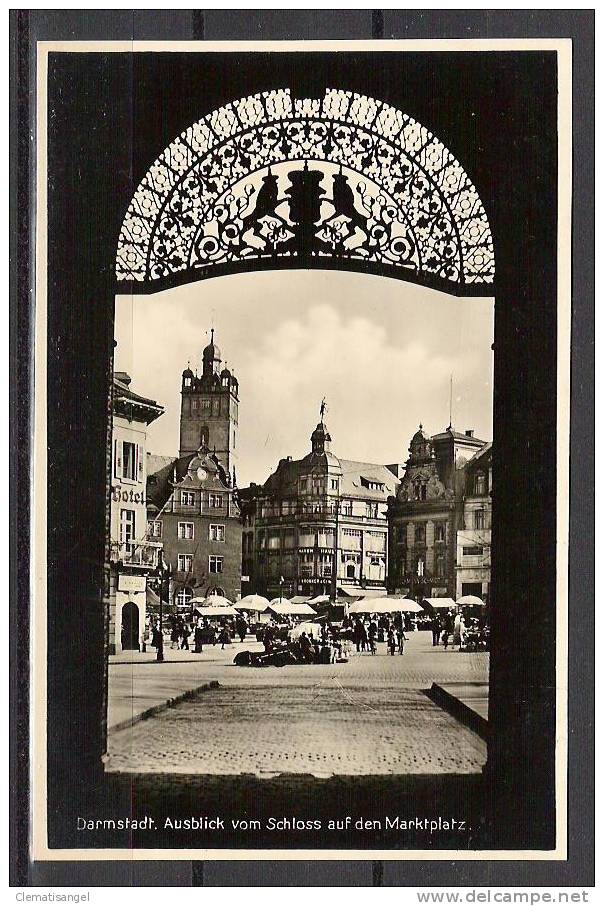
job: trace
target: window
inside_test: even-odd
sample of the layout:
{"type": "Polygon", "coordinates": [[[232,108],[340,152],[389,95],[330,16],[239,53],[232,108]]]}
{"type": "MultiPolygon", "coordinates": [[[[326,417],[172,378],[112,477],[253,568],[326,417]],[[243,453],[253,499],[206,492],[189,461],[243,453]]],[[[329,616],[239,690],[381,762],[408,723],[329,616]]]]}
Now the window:
{"type": "Polygon", "coordinates": [[[416,543],[425,543],[425,525],[420,524],[415,526],[415,539],[416,543]]]}
{"type": "Polygon", "coordinates": [[[463,556],[481,556],[483,553],[483,546],[463,546],[463,556]]]}
{"type": "Polygon", "coordinates": [[[214,586],[210,591],[210,594],[224,597],[225,596],[225,592],[223,588],[218,586],[214,586]]]}
{"type": "Polygon", "coordinates": [[[485,515],[484,510],[476,510],[474,513],[474,529],[485,529],[485,515]]]}
{"type": "Polygon", "coordinates": [[[353,563],[348,563],[346,566],[346,578],[351,579],[355,579],[356,575],[355,570],[355,564],[353,563]]]}
{"type": "Polygon", "coordinates": [[[192,590],[188,588],[182,588],[175,594],[175,598],[174,598],[176,605],[184,606],[188,605],[193,595],[192,590]]]}
{"type": "Polygon", "coordinates": [[[366,514],[368,518],[378,518],[378,504],[372,502],[366,504],[366,514]]]}
{"type": "Polygon", "coordinates": [[[136,471],[137,449],[136,444],[128,442],[123,442],[123,477],[132,480],[136,480],[136,471]]]}
{"type": "Polygon", "coordinates": [[[373,566],[379,566],[384,562],[384,558],[383,557],[375,556],[372,555],[370,558],[370,564],[373,566]]]}
{"type": "Polygon", "coordinates": [[[443,522],[436,522],[434,529],[434,538],[435,542],[444,542],[446,539],[446,524],[443,522]]]}
{"type": "Polygon", "coordinates": [[[120,543],[128,545],[134,540],[135,534],[135,511],[126,509],[120,509],[120,543]]]}
{"type": "Polygon", "coordinates": [[[209,399],[202,399],[201,402],[201,407],[202,411],[209,412],[211,409],[211,400],[209,399]]]}
{"type": "Polygon", "coordinates": [[[194,506],[195,502],[195,496],[193,492],[181,491],[181,505],[186,506],[194,506]]]}
{"type": "Polygon", "coordinates": [[[210,555],[209,558],[209,573],[216,574],[223,573],[224,557],[220,556],[210,555]]]}
{"type": "Polygon", "coordinates": [[[306,478],[302,479],[300,479],[300,491],[302,492],[306,492],[308,483],[306,478]]]}
{"type": "Polygon", "coordinates": [[[178,571],[187,573],[192,571],[193,556],[189,554],[178,554],[178,571]]]}
{"type": "Polygon", "coordinates": [[[269,550],[280,550],[280,535],[277,533],[271,533],[268,537],[268,546],[269,550]]]}
{"type": "Polygon", "coordinates": [[[341,511],[342,515],[352,516],[352,500],[344,500],[341,504],[341,511]]]}
{"type": "Polygon", "coordinates": [[[139,472],[142,479],[142,462],[137,444],[131,442],[116,440],[114,452],[114,474],[116,478],[131,481],[137,481],[139,472]]]}
{"type": "Polygon", "coordinates": [[[147,534],[149,538],[158,538],[158,539],[162,537],[162,521],[149,521],[147,524],[147,534]]]}
{"type": "Polygon", "coordinates": [[[331,490],[336,490],[337,492],[338,486],[338,480],[333,478],[330,481],[331,490]]]}
{"type": "Polygon", "coordinates": [[[209,540],[216,542],[225,542],[225,526],[216,524],[210,524],[209,529],[209,540]]]}
{"type": "Polygon", "coordinates": [[[198,408],[198,401],[197,399],[193,399],[192,402],[192,409],[195,410],[198,408]]]}
{"type": "Polygon", "coordinates": [[[485,495],[486,491],[486,476],[482,473],[477,473],[475,477],[475,488],[474,488],[476,496],[481,496],[485,495]]]}
{"type": "Polygon", "coordinates": [[[178,522],[178,538],[181,540],[194,540],[194,524],[189,522],[178,522]]]}
{"type": "Polygon", "coordinates": [[[212,508],[222,508],[223,504],[223,494],[209,493],[209,506],[212,508]]]}

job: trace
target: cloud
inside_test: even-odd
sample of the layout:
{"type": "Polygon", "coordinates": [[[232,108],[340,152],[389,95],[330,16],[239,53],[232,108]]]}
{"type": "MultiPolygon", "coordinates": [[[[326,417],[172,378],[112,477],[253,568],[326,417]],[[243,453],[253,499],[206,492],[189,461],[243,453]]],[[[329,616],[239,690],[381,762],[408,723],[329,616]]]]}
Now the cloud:
{"type": "Polygon", "coordinates": [[[492,299],[462,300],[397,281],[349,273],[296,271],[241,275],[207,281],[149,297],[117,300],[116,335],[119,343],[115,363],[132,373],[134,389],[161,401],[168,411],[149,430],[149,443],[156,453],[177,451],[181,372],[189,359],[196,367],[213,316],[222,356],[236,372],[240,384],[239,453],[238,477],[241,483],[264,481],[282,456],[303,456],[310,448],[309,436],[318,419],[321,399],[327,397],[327,419],[335,453],[345,458],[382,462],[404,462],[410,438],[420,420],[431,433],[445,429],[449,420],[449,380],[454,375],[453,421],[457,428],[475,427],[477,435],[491,438],[492,384],[492,299]]]}

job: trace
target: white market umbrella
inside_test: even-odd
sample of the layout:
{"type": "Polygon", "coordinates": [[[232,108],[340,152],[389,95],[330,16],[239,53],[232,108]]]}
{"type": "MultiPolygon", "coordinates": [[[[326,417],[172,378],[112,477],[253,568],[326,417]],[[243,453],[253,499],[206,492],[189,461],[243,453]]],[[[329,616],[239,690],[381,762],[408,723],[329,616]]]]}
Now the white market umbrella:
{"type": "Polygon", "coordinates": [[[280,603],[279,599],[275,599],[270,605],[270,611],[280,616],[316,616],[314,609],[307,604],[294,604],[284,599],[280,603]]]}
{"type": "Polygon", "coordinates": [[[308,636],[312,635],[316,639],[319,634],[320,624],[309,622],[301,622],[290,631],[290,636],[295,639],[300,637],[304,631],[308,636]]]}
{"type": "Polygon", "coordinates": [[[267,610],[270,603],[268,599],[260,595],[255,594],[251,594],[246,596],[234,604],[235,608],[239,610],[246,610],[261,613],[267,610]]]}
{"type": "Polygon", "coordinates": [[[233,606],[227,605],[217,605],[215,606],[207,606],[199,609],[198,612],[202,617],[206,618],[211,617],[238,616],[238,611],[233,606]]]}
{"type": "Polygon", "coordinates": [[[473,595],[465,595],[458,599],[457,604],[464,606],[485,606],[485,602],[477,596],[473,595]]]}
{"type": "Polygon", "coordinates": [[[212,594],[205,598],[203,606],[208,607],[229,607],[233,608],[233,602],[221,595],[212,594]]]}
{"type": "Polygon", "coordinates": [[[349,613],[365,613],[388,614],[407,612],[422,612],[422,607],[416,602],[410,599],[393,596],[384,597],[358,601],[350,606],[349,613]]]}

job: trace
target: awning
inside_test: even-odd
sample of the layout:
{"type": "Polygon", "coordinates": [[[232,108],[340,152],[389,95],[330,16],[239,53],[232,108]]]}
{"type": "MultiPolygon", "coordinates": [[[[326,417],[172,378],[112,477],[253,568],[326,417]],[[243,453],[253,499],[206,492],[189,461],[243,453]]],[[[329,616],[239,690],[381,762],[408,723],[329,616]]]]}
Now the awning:
{"type": "Polygon", "coordinates": [[[350,597],[357,598],[361,597],[365,598],[382,597],[386,595],[387,593],[386,589],[381,587],[370,588],[362,588],[358,586],[345,584],[337,585],[338,596],[340,594],[350,597]]]}
{"type": "Polygon", "coordinates": [[[291,603],[298,604],[304,603],[308,603],[309,599],[309,595],[296,595],[298,596],[294,596],[290,599],[291,603]]]}
{"type": "Polygon", "coordinates": [[[444,597],[439,598],[428,598],[422,599],[434,609],[450,609],[457,607],[455,602],[452,598],[444,597]]]}
{"type": "Polygon", "coordinates": [[[307,601],[308,605],[315,606],[326,603],[329,603],[330,599],[329,595],[319,595],[307,601]]]}
{"type": "Polygon", "coordinates": [[[315,639],[318,639],[320,632],[320,624],[311,622],[302,622],[292,629],[290,631],[291,638],[299,638],[304,631],[309,636],[312,634],[315,639]]]}

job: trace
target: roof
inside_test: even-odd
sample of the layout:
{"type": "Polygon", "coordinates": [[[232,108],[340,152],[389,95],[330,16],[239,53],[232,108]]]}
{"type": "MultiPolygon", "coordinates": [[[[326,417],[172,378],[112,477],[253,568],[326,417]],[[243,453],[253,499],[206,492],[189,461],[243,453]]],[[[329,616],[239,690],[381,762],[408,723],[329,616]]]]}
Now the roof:
{"type": "Polygon", "coordinates": [[[466,467],[468,466],[477,464],[482,458],[484,456],[490,453],[492,449],[492,442],[488,442],[469,459],[468,459],[466,463],[466,467]]]}
{"type": "Polygon", "coordinates": [[[472,435],[467,435],[466,433],[457,431],[453,428],[449,428],[443,432],[432,435],[431,440],[435,441],[452,438],[459,441],[476,445],[484,445],[486,442],[472,435]]]}
{"type": "MultiPolygon", "coordinates": [[[[326,453],[315,459],[324,460],[323,465],[329,469],[331,474],[341,474],[340,497],[352,497],[380,501],[395,493],[400,481],[386,465],[341,459],[331,453],[326,453]],[[371,489],[363,485],[362,478],[384,485],[382,490],[371,489]]],[[[262,494],[286,497],[298,497],[298,478],[309,471],[312,465],[312,453],[308,455],[300,460],[282,459],[277,468],[269,477],[262,488],[257,489],[262,494]]],[[[255,496],[250,492],[242,496],[255,496]]]]}
{"type": "Polygon", "coordinates": [[[147,398],[133,392],[130,387],[131,378],[124,372],[116,372],[113,377],[113,405],[115,414],[131,418],[136,415],[140,420],[149,424],[164,413],[164,408],[154,400],[147,398]]]}

